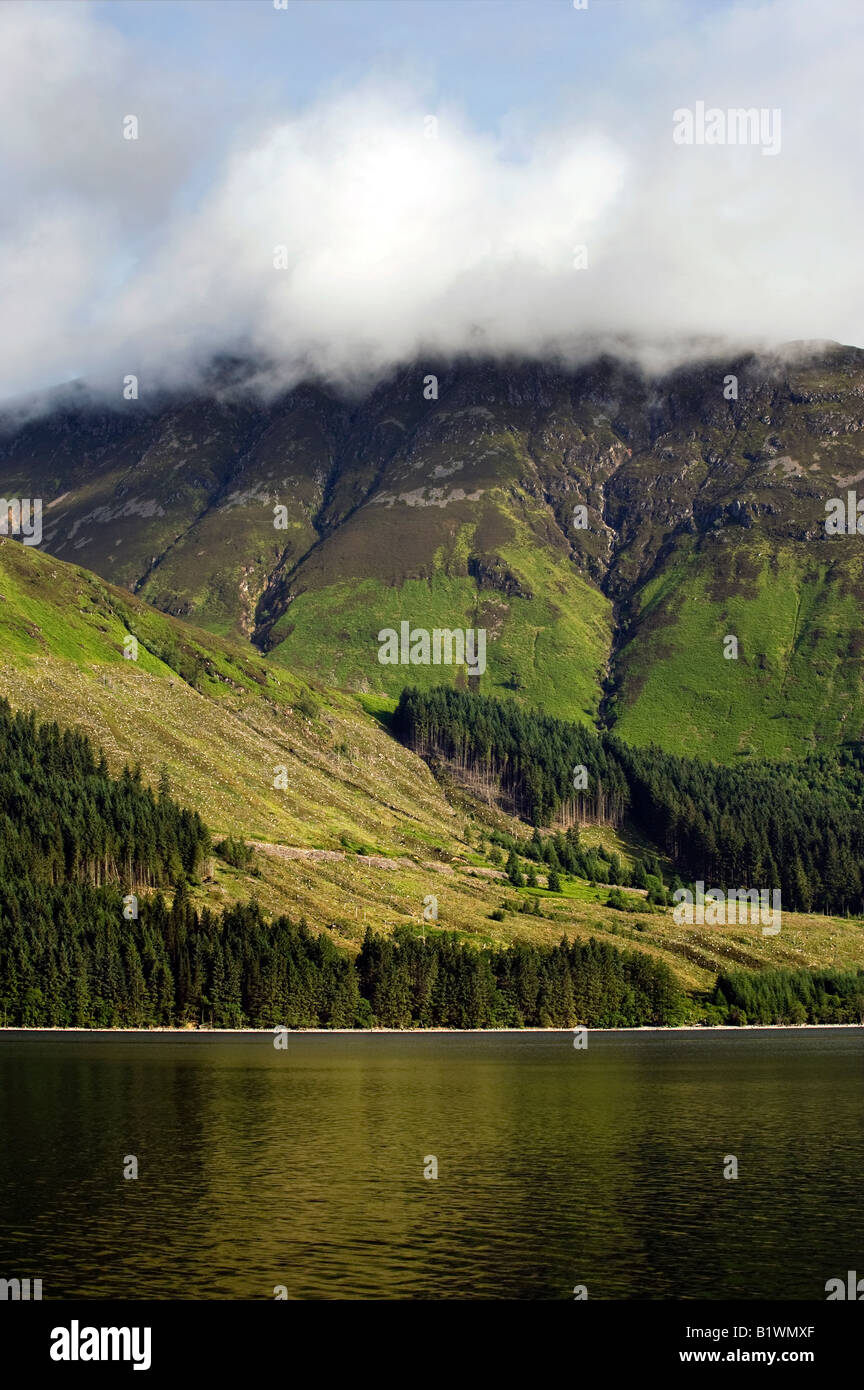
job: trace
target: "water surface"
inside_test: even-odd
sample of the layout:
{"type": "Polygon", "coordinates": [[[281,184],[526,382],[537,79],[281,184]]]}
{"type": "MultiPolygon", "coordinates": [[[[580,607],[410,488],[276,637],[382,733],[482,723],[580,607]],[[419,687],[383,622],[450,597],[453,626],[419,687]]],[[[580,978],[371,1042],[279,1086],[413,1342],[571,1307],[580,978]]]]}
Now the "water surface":
{"type": "Polygon", "coordinates": [[[580,1283],[597,1299],[820,1299],[827,1279],[864,1268],[864,1030],[787,1030],[591,1033],[587,1050],[574,1050],[571,1033],[291,1035],[285,1052],[274,1049],[272,1035],[1,1033],[0,1038],[0,1277],[42,1277],[45,1297],[231,1299],[272,1297],[280,1284],[291,1298],[568,1299],[580,1283]],[[727,1154],[738,1158],[738,1180],[723,1179],[727,1154]],[[139,1179],[124,1180],[124,1162],[137,1157],[139,1179]],[[438,1180],[423,1178],[430,1156],[437,1158],[438,1180]]]}

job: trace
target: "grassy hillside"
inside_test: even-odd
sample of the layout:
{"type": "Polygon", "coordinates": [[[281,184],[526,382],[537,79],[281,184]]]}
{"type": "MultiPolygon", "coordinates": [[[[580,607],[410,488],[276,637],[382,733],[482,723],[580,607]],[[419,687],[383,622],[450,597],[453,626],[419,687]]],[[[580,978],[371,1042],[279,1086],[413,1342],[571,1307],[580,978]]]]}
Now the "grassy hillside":
{"type": "Polygon", "coordinates": [[[519,579],[522,593],[504,595],[458,572],[477,530],[467,511],[457,504],[462,524],[436,548],[429,577],[340,579],[299,595],[272,628],[270,660],[345,689],[383,692],[395,698],[407,682],[427,686],[443,682],[468,685],[465,667],[384,665],[379,662],[379,630],[398,627],[403,620],[431,631],[436,628],[486,629],[486,672],[470,680],[472,687],[489,694],[512,691],[552,712],[592,721],[597,717],[610,641],[610,604],[575,572],[560,554],[539,549],[525,520],[512,526],[512,541],[497,548],[496,559],[519,579]]]}
{"type": "MultiPolygon", "coordinates": [[[[765,939],[753,929],[677,927],[666,909],[623,912],[605,906],[606,889],[568,880],[561,895],[511,886],[489,859],[488,831],[494,826],[527,837],[528,829],[453,788],[447,797],[424,763],[392,739],[378,716],[382,702],[310,686],[244,647],[186,626],[80,569],[8,540],[0,540],[0,692],[15,706],[87,731],[105,749],[112,771],[136,761],[154,786],[165,767],[177,800],[199,811],[217,837],[230,834],[256,845],[252,869],[240,871],[216,858],[212,876],[194,891],[197,899],[226,904],[256,896],[266,910],[305,914],[314,929],[329,929],[337,943],[356,949],[368,924],[381,931],[412,922],[418,931],[455,930],[472,942],[544,941],[600,935],[614,944],[638,948],[666,961],[689,990],[707,990],[719,970],[732,967],[856,965],[864,959],[864,932],[858,922],[786,914],[781,935],[765,939]],[[122,658],[124,638],[133,632],[140,643],[137,663],[122,658]],[[438,899],[438,921],[423,922],[423,904],[430,894],[438,899]],[[537,897],[544,915],[528,916],[518,908],[537,897]],[[273,788],[273,769],[286,768],[286,789],[273,788]]],[[[606,827],[584,830],[585,841],[603,843],[629,863],[645,843],[606,827]]]]}
{"type": "Polygon", "coordinates": [[[155,783],[163,764],[184,801],[198,809],[216,833],[252,836],[297,845],[334,847],[342,834],[379,845],[391,854],[422,843],[432,849],[449,843],[455,817],[424,765],[401,749],[351,697],[312,689],[283,669],[272,668],[256,653],[183,625],[84,571],[0,538],[0,633],[4,654],[0,686],[15,707],[34,707],[42,717],[82,726],[104,746],[112,767],[139,761],[146,777],[155,783]],[[131,632],[139,641],[137,662],[123,659],[124,640],[131,632]],[[274,768],[285,767],[286,789],[273,788],[274,768]]]}
{"type": "Polygon", "coordinates": [[[864,685],[861,662],[864,640],[860,625],[864,590],[864,557],[858,536],[815,541],[806,547],[750,534],[699,543],[687,537],[659,573],[640,590],[634,607],[633,634],[618,655],[618,691],[608,710],[618,733],[632,743],[658,742],[671,751],[707,756],[724,762],[748,753],[773,758],[793,757],[864,737],[864,685]],[[737,637],[737,658],[724,657],[724,637],[737,637]]]}

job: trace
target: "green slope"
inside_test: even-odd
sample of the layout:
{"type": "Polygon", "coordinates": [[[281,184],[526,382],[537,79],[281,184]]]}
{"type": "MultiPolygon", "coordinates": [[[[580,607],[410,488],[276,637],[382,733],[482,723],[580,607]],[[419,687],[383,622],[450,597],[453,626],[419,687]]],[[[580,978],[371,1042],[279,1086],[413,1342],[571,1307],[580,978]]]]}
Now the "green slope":
{"type": "MultiPolygon", "coordinates": [[[[229,833],[259,845],[251,875],[217,861],[213,876],[195,894],[215,905],[256,896],[267,911],[306,915],[314,929],[329,929],[337,943],[356,949],[367,925],[385,932],[403,923],[434,932],[436,925],[422,922],[423,903],[431,893],[438,899],[438,929],[457,930],[469,942],[554,941],[600,934],[611,943],[644,950],[668,962],[689,990],[707,990],[719,970],[730,967],[849,965],[861,962],[858,923],[787,914],[779,938],[762,938],[742,928],[677,928],[668,912],[625,914],[604,906],[604,892],[573,881],[560,896],[538,892],[545,915],[537,919],[516,911],[533,890],[512,888],[490,864],[484,830],[494,825],[525,836],[528,830],[452,786],[446,796],[423,762],[391,739],[374,712],[380,702],[308,685],[240,645],[219,639],[158,612],[86,571],[0,538],[0,693],[15,706],[84,730],[105,748],[112,771],[136,760],[154,786],[165,766],[178,801],[199,810],[217,837],[229,833]],[[140,639],[138,662],[123,660],[123,642],[131,631],[140,639]],[[273,788],[273,768],[286,767],[286,789],[273,788]],[[503,921],[490,916],[504,906],[503,921]]],[[[643,848],[623,832],[586,828],[585,842],[601,841],[628,861],[643,848]]]]}
{"type": "Polygon", "coordinates": [[[861,666],[864,559],[856,537],[841,537],[804,546],[741,533],[700,543],[686,538],[658,575],[638,592],[633,635],[618,656],[619,688],[610,710],[618,732],[633,743],[659,742],[668,749],[726,761],[737,756],[793,757],[864,736],[864,683],[861,666]],[[724,656],[728,636],[737,638],[737,658],[724,656]]]}
{"type": "MultiPolygon", "coordinates": [[[[272,628],[270,660],[346,689],[383,692],[395,698],[408,681],[415,684],[468,683],[466,667],[383,665],[379,660],[379,631],[398,628],[403,620],[423,629],[483,629],[486,633],[486,671],[470,681],[472,687],[490,695],[510,689],[551,711],[592,721],[597,717],[610,642],[611,604],[580,576],[557,550],[539,548],[532,528],[530,499],[519,498],[521,515],[508,517],[503,504],[497,520],[509,520],[509,538],[496,547],[497,572],[519,592],[504,593],[463,572],[476,539],[478,524],[458,502],[453,508],[461,523],[435,547],[428,574],[421,577],[356,578],[327,583],[299,595],[272,628]]],[[[491,496],[486,505],[494,507],[499,498],[491,496]]],[[[418,554],[421,540],[415,523],[418,554]]]]}

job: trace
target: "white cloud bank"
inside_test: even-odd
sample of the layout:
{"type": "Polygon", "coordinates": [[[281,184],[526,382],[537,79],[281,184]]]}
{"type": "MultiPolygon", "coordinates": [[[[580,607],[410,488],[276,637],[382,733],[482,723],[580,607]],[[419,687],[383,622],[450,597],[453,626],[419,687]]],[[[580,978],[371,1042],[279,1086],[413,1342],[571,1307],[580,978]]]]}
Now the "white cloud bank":
{"type": "Polygon", "coordinates": [[[609,94],[588,96],[531,142],[527,158],[404,88],[377,84],[227,135],[216,116],[219,93],[194,74],[170,76],[156,55],[136,53],[85,6],[0,6],[0,305],[0,398],[76,377],[119,396],[124,375],[138,373],[142,386],[188,381],[218,352],[253,352],[274,361],[282,381],[315,372],[342,382],[425,354],[581,352],[584,340],[628,339],[646,360],[693,351],[693,339],[719,338],[734,346],[758,346],[806,337],[864,344],[860,74],[864,66],[864,12],[839,1],[780,0],[682,22],[681,36],[630,63],[623,59],[609,94]],[[702,101],[708,106],[780,108],[783,147],[769,158],[756,146],[677,145],[673,140],[673,111],[702,101]],[[123,117],[133,112],[140,120],[139,140],[123,139],[123,117]]]}

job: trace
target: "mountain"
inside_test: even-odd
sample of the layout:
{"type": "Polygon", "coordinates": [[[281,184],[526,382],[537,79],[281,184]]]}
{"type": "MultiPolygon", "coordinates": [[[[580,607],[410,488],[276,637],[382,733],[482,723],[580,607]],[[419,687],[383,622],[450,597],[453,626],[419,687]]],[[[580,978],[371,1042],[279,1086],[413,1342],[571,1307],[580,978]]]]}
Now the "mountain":
{"type": "Polygon", "coordinates": [[[0,489],[5,498],[41,496],[45,504],[43,550],[90,569],[161,610],[267,653],[267,670],[285,669],[343,690],[397,696],[404,683],[465,682],[464,670],[445,666],[386,666],[377,659],[381,628],[486,628],[488,669],[469,682],[486,695],[511,695],[559,716],[615,727],[627,740],[728,760],[741,756],[792,757],[863,737],[864,699],[860,678],[864,584],[859,535],[825,535],[826,503],[864,481],[864,351],[839,346],[799,344],[769,357],[714,358],[654,377],[607,357],[573,371],[539,362],[416,364],[358,397],[306,383],[266,404],[237,388],[214,394],[122,402],[115,408],[67,402],[22,424],[8,413],[0,433],[0,489]]]}
{"type": "Polygon", "coordinates": [[[572,876],[558,893],[512,886],[500,866],[509,843],[529,849],[530,828],[497,809],[484,787],[476,795],[445,774],[436,779],[423,759],[391,737],[380,699],[310,685],[241,642],[216,636],[157,610],[90,572],[10,539],[0,538],[0,693],[14,708],[86,733],[104,751],[111,774],[138,764],[145,784],[157,791],[166,780],[176,801],[200,814],[218,845],[224,836],[247,842],[252,857],[217,854],[207,875],[191,885],[195,907],[221,908],[256,899],[265,913],[302,917],[348,951],[358,951],[367,927],[387,933],[400,925],[427,934],[450,930],[476,945],[506,945],[520,940],[546,946],[596,937],[624,951],[636,949],[670,965],[678,982],[699,999],[729,969],[850,969],[861,963],[860,921],[784,911],[782,933],[770,938],[747,926],[677,926],[669,908],[647,903],[643,891],[628,892],[625,911],[607,903],[615,854],[625,872],[660,855],[668,884],[671,867],[659,848],[630,825],[586,824],[580,832],[581,845],[596,859],[594,881],[572,876]],[[138,642],[137,660],[124,659],[130,635],[138,642]],[[437,918],[423,919],[431,895],[437,902],[437,918]],[[526,913],[536,900],[541,915],[526,913]]]}

